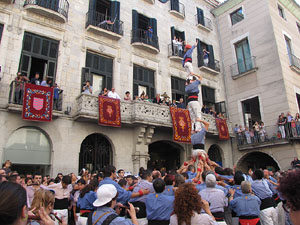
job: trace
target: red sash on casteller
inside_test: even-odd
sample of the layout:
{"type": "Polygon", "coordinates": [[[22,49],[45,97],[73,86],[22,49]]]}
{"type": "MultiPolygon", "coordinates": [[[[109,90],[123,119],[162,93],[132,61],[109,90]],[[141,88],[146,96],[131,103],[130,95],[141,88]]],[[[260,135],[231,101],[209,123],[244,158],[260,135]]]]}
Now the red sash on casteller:
{"type": "Polygon", "coordinates": [[[184,62],[186,63],[187,62],[191,62],[192,64],[192,58],[186,58],[184,62]]]}
{"type": "Polygon", "coordinates": [[[257,225],[260,220],[260,218],[256,218],[254,219],[239,219],[239,221],[240,225],[257,225]]]}

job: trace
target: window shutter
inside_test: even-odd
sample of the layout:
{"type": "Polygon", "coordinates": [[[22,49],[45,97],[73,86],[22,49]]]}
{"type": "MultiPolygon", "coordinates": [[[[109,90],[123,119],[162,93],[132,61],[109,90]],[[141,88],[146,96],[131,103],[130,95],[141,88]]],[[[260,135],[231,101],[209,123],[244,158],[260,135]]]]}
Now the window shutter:
{"type": "Polygon", "coordinates": [[[82,79],[81,86],[81,90],[85,84],[85,83],[88,79],[91,83],[91,86],[93,81],[92,80],[93,78],[90,71],[90,68],[84,67],[82,69],[82,74],[81,81],[82,79]]]}
{"type": "Polygon", "coordinates": [[[31,56],[24,54],[22,54],[21,60],[20,67],[19,71],[21,71],[21,73],[29,78],[30,73],[29,69],[30,71],[31,60],[31,56]]]}
{"type": "Polygon", "coordinates": [[[155,90],[152,86],[150,89],[150,94],[149,98],[152,99],[154,98],[155,94],[154,95],[155,91],[155,90]]]}
{"type": "Polygon", "coordinates": [[[111,1],[111,20],[115,22],[113,26],[113,31],[116,33],[120,33],[120,6],[120,2],[116,1],[111,1]]]}
{"type": "Polygon", "coordinates": [[[204,65],[203,59],[203,55],[202,42],[198,39],[197,38],[198,43],[197,48],[197,53],[198,67],[200,67],[204,65]]]}
{"type": "Polygon", "coordinates": [[[175,29],[173,25],[171,28],[171,42],[174,38],[175,34],[175,29]]]}
{"type": "Polygon", "coordinates": [[[47,68],[48,66],[47,73],[47,78],[52,80],[52,84],[53,83],[55,82],[56,66],[56,62],[54,61],[48,61],[48,63],[47,68]]]}
{"type": "Polygon", "coordinates": [[[182,41],[185,41],[185,32],[183,30],[182,35],[182,41]]]}
{"type": "Polygon", "coordinates": [[[198,24],[203,24],[201,25],[205,26],[204,17],[204,15],[203,10],[197,7],[197,14],[198,20],[198,24]]]}
{"type": "Polygon", "coordinates": [[[175,10],[175,11],[179,12],[179,0],[171,0],[171,10],[175,10]]]}
{"type": "Polygon", "coordinates": [[[133,86],[133,99],[135,99],[135,96],[138,96],[138,84],[134,83],[133,86]]]}
{"type": "Polygon", "coordinates": [[[208,45],[209,59],[209,64],[208,64],[210,68],[215,69],[215,61],[213,47],[212,45],[208,45]]]}
{"type": "Polygon", "coordinates": [[[89,11],[97,10],[96,9],[97,0],[90,0],[89,3],[89,11]]]}
{"type": "Polygon", "coordinates": [[[136,10],[132,10],[132,43],[137,42],[139,41],[139,37],[138,24],[138,12],[136,10]]]}
{"type": "Polygon", "coordinates": [[[111,90],[112,86],[112,77],[108,76],[106,76],[106,86],[105,87],[109,90],[111,90]]]}
{"type": "Polygon", "coordinates": [[[149,23],[153,30],[153,35],[157,36],[157,20],[155,18],[151,18],[149,21],[149,23]]]}
{"type": "Polygon", "coordinates": [[[3,30],[3,26],[4,25],[0,24],[0,44],[1,42],[3,30]]]}

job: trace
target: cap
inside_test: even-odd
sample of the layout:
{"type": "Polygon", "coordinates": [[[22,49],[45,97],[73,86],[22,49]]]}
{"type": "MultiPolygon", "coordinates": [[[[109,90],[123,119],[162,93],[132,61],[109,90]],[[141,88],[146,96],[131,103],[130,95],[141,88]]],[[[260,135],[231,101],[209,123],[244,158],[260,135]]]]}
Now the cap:
{"type": "Polygon", "coordinates": [[[186,47],[184,48],[188,49],[192,48],[192,46],[188,44],[184,46],[186,47]]]}
{"type": "Polygon", "coordinates": [[[105,184],[101,186],[100,186],[97,191],[97,200],[95,200],[93,204],[95,207],[99,207],[104,205],[108,203],[114,198],[115,198],[117,194],[117,190],[115,186],[111,184],[105,184]]]}

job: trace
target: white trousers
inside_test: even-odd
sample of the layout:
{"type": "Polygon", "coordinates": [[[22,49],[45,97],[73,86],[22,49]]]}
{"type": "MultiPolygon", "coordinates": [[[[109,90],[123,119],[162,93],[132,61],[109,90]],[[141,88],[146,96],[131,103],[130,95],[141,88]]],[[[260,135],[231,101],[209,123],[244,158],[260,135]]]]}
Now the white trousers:
{"type": "Polygon", "coordinates": [[[186,62],[184,65],[184,67],[185,69],[189,76],[192,72],[193,74],[193,67],[191,62],[186,62]]]}
{"type": "Polygon", "coordinates": [[[197,118],[200,118],[201,120],[201,106],[199,102],[197,101],[191,101],[188,103],[188,107],[187,107],[189,111],[192,124],[192,130],[200,131],[201,129],[201,123],[196,121],[197,118]]]}
{"type": "Polygon", "coordinates": [[[270,207],[260,211],[260,215],[261,223],[263,225],[278,225],[278,216],[275,208],[274,207],[270,207]]]}
{"type": "Polygon", "coordinates": [[[147,218],[139,218],[141,219],[137,219],[139,225],[148,225],[148,221],[147,218]]]}
{"type": "MultiPolygon", "coordinates": [[[[63,209],[61,210],[53,210],[53,211],[57,216],[58,217],[64,221],[66,223],[68,223],[68,209],[63,209]]],[[[59,223],[56,219],[55,221],[55,225],[59,225],[59,223]]]]}
{"type": "Polygon", "coordinates": [[[87,223],[88,217],[81,217],[81,215],[78,219],[78,225],[86,225],[87,223]]]}

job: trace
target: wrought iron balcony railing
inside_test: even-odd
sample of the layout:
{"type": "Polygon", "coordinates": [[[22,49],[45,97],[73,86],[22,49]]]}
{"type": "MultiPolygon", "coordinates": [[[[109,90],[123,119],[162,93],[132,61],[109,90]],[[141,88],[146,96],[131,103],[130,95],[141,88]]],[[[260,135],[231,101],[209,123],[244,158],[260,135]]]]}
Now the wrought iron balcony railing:
{"type": "Polygon", "coordinates": [[[295,56],[296,55],[290,54],[288,56],[290,61],[290,65],[291,67],[295,67],[299,72],[300,70],[300,59],[295,56]]]}
{"type": "Polygon", "coordinates": [[[168,55],[169,57],[176,56],[182,58],[183,58],[184,54],[184,50],[183,52],[184,46],[182,44],[180,45],[172,43],[173,44],[169,44],[168,47],[168,55]]]}
{"type": "Polygon", "coordinates": [[[139,29],[134,29],[133,31],[132,29],[132,34],[131,43],[143,43],[147,45],[149,45],[159,50],[159,47],[158,36],[153,34],[153,33],[147,30],[139,29]]]}
{"type": "Polygon", "coordinates": [[[86,27],[88,27],[90,25],[101,28],[108,31],[115,33],[119,35],[123,35],[123,21],[107,16],[96,11],[92,10],[93,11],[89,11],[86,15],[86,27]]]}
{"type": "Polygon", "coordinates": [[[202,26],[210,30],[213,30],[212,22],[209,18],[205,17],[202,18],[202,19],[198,17],[198,14],[195,15],[196,23],[196,24],[202,27],[202,26]]]}
{"type": "Polygon", "coordinates": [[[246,58],[237,63],[230,66],[232,78],[235,79],[241,75],[251,71],[257,69],[256,64],[256,57],[254,56],[250,56],[252,57],[246,58]]]}
{"type": "MultiPolygon", "coordinates": [[[[21,83],[16,81],[12,81],[10,85],[9,96],[8,102],[11,106],[11,104],[16,105],[23,105],[23,97],[24,87],[25,83],[21,83]]],[[[53,104],[53,110],[62,111],[63,95],[63,90],[61,89],[59,89],[58,93],[58,99],[54,99],[53,104]]]]}
{"type": "Polygon", "coordinates": [[[39,6],[53,11],[58,13],[62,15],[67,19],[68,17],[69,6],[69,2],[66,0],[25,0],[24,5],[24,7],[28,6],[33,5],[39,6]]]}
{"type": "Polygon", "coordinates": [[[177,1],[171,1],[173,0],[169,1],[171,2],[171,11],[174,11],[182,15],[182,17],[185,17],[185,8],[184,4],[181,3],[177,1]]]}

